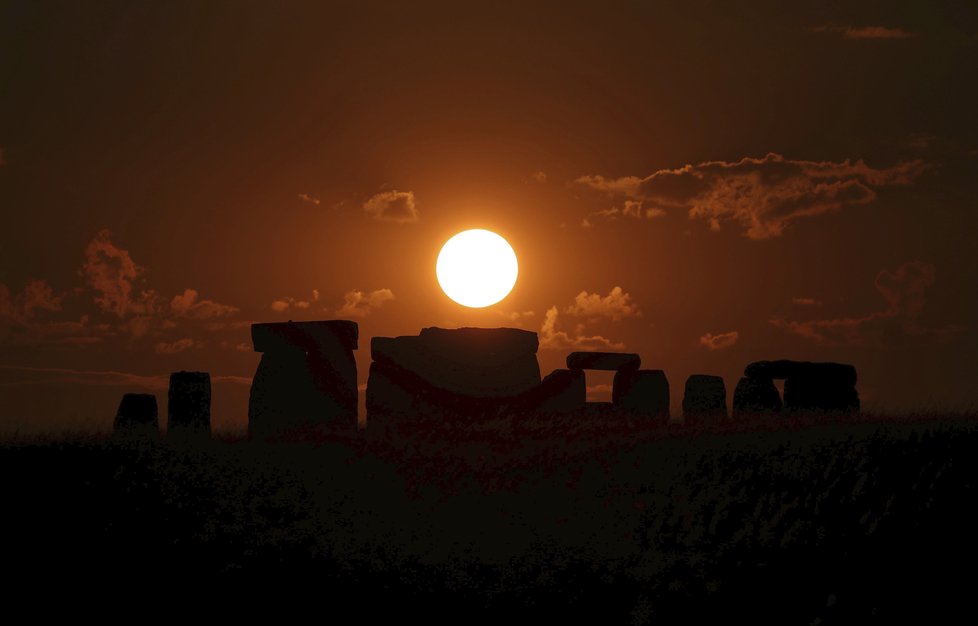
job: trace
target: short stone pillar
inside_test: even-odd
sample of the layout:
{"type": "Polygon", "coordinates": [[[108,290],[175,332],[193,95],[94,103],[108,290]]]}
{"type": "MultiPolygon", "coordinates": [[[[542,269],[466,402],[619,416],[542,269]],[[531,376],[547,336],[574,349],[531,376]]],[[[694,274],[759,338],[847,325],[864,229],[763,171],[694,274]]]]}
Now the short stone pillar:
{"type": "Polygon", "coordinates": [[[669,383],[663,370],[640,370],[619,370],[614,377],[612,393],[615,408],[632,415],[651,418],[664,422],[668,422],[670,417],[670,400],[669,383]]]}
{"type": "Polygon", "coordinates": [[[153,441],[158,440],[160,434],[156,396],[152,394],[126,393],[121,400],[113,424],[113,436],[118,439],[125,440],[138,440],[153,441]]]}
{"type": "Polygon", "coordinates": [[[771,378],[755,377],[746,376],[741,378],[735,388],[733,399],[733,419],[739,419],[770,416],[781,411],[782,403],[778,390],[771,378]]]}
{"type": "Polygon", "coordinates": [[[683,401],[683,417],[685,423],[720,423],[727,420],[726,390],[722,376],[695,374],[688,377],[685,385],[683,401]]]}

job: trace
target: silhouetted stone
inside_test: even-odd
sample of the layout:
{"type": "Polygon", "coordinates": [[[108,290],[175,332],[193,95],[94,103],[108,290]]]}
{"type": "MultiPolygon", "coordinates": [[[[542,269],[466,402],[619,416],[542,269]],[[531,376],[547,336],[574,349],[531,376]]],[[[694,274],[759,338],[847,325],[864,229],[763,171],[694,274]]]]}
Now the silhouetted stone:
{"type": "Polygon", "coordinates": [[[430,352],[438,358],[463,364],[477,363],[483,366],[495,366],[507,364],[518,358],[536,354],[539,346],[538,336],[535,332],[512,328],[471,328],[446,329],[435,327],[421,329],[419,339],[430,352]]]}
{"type": "Polygon", "coordinates": [[[113,429],[114,436],[125,439],[138,439],[155,440],[160,437],[157,400],[154,394],[146,394],[128,393],[123,395],[114,420],[113,429]]]}
{"type": "Polygon", "coordinates": [[[683,400],[683,412],[684,422],[696,421],[719,422],[727,419],[726,392],[723,377],[708,375],[691,375],[686,381],[683,400]]]}
{"type": "Polygon", "coordinates": [[[358,346],[358,327],[355,322],[344,320],[253,324],[252,339],[256,351],[264,352],[252,383],[249,402],[249,430],[253,436],[263,437],[283,433],[291,429],[331,422],[336,419],[347,419],[351,425],[357,422],[357,370],[353,352],[358,346]]]}
{"type": "Polygon", "coordinates": [[[374,362],[392,366],[391,375],[396,375],[397,370],[411,372],[433,387],[461,395],[489,398],[511,397],[531,390],[540,385],[540,373],[536,355],[537,343],[536,334],[518,329],[504,328],[489,329],[473,328],[451,329],[427,328],[418,336],[405,336],[393,338],[375,337],[371,340],[371,355],[374,362]]]}
{"type": "Polygon", "coordinates": [[[817,379],[827,384],[851,387],[857,383],[857,373],[855,367],[849,364],[844,364],[829,362],[815,362],[784,360],[774,361],[759,361],[748,364],[745,369],[744,375],[750,378],[767,379],[779,379],[796,378],[817,379]]]}
{"type": "Polygon", "coordinates": [[[777,388],[770,378],[762,378],[742,377],[735,388],[733,399],[733,418],[779,412],[782,406],[782,402],[777,388]]]}
{"type": "Polygon", "coordinates": [[[179,371],[171,374],[169,383],[167,437],[178,439],[205,439],[210,437],[211,429],[210,417],[211,395],[210,375],[206,372],[179,371]]]}
{"type": "Polygon", "coordinates": [[[640,355],[633,353],[624,353],[589,351],[577,351],[568,355],[566,362],[568,368],[574,370],[600,370],[605,371],[638,370],[641,364],[640,355]]]}
{"type": "Polygon", "coordinates": [[[305,351],[316,351],[321,352],[336,347],[340,347],[345,350],[352,351],[358,349],[358,323],[347,320],[327,320],[323,321],[273,323],[258,323],[251,326],[252,339],[255,352],[276,352],[281,349],[300,348],[305,351]]]}
{"type": "Polygon", "coordinates": [[[816,378],[794,377],[786,378],[784,385],[784,408],[789,411],[850,412],[859,411],[860,407],[859,395],[854,386],[836,384],[831,381],[816,378]]]}
{"type": "Polygon", "coordinates": [[[553,414],[576,413],[582,410],[586,402],[586,381],[584,371],[578,370],[558,369],[547,375],[534,393],[534,400],[528,409],[538,414],[553,414]]]}
{"type": "Polygon", "coordinates": [[[662,370],[619,370],[614,377],[612,393],[613,404],[618,408],[632,414],[646,416],[664,421],[669,421],[669,387],[667,378],[662,370]]]}

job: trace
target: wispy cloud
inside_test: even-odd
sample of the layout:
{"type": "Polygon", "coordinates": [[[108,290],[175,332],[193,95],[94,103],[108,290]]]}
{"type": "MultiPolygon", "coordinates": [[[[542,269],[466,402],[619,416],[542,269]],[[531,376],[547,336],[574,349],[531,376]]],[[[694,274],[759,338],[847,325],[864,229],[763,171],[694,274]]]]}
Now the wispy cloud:
{"type": "MultiPolygon", "coordinates": [[[[719,230],[724,222],[738,225],[748,238],[760,240],[779,236],[796,221],[840,210],[844,207],[870,203],[877,197],[874,188],[909,184],[930,167],[921,160],[902,162],[888,168],[872,168],[862,160],[837,162],[793,160],[770,152],[763,158],[747,157],[735,162],[713,161],[685,165],[679,168],[659,170],[645,177],[606,178],[599,175],[583,176],[577,179],[577,183],[641,205],[630,205],[630,215],[650,217],[648,209],[678,209],[687,211],[689,218],[706,220],[712,230],[719,230]]],[[[624,214],[620,210],[608,212],[597,217],[616,217],[624,214]]],[[[592,224],[591,215],[582,225],[592,224]]]]}
{"type": "Polygon", "coordinates": [[[391,300],[395,299],[394,293],[390,289],[384,288],[369,292],[365,292],[358,290],[351,290],[344,295],[344,302],[342,306],[335,311],[334,315],[341,318],[352,317],[365,317],[391,300]]]}
{"type": "Polygon", "coordinates": [[[312,204],[318,206],[321,202],[320,198],[311,195],[306,193],[300,193],[296,196],[304,202],[312,204]]]}
{"type": "Polygon", "coordinates": [[[731,331],[729,332],[719,333],[715,334],[711,333],[707,333],[700,337],[699,342],[701,345],[712,351],[720,350],[732,347],[736,344],[739,338],[739,331],[731,331]]]}
{"type": "Polygon", "coordinates": [[[365,212],[378,220],[400,223],[414,223],[419,221],[419,212],[416,206],[414,194],[410,191],[405,192],[393,190],[376,194],[367,200],[363,206],[365,212]]]}
{"type": "Polygon", "coordinates": [[[155,345],[154,349],[157,354],[170,355],[180,353],[192,348],[201,348],[201,343],[190,338],[184,338],[171,342],[159,342],[155,345]]]}
{"type": "MultiPolygon", "coordinates": [[[[169,374],[142,375],[125,372],[114,371],[82,370],[62,368],[47,368],[0,365],[0,369],[10,375],[19,375],[19,379],[0,381],[0,386],[12,386],[68,383],[73,384],[100,386],[123,387],[156,391],[165,391],[169,385],[169,374]]],[[[250,385],[253,380],[248,377],[221,375],[211,375],[211,384],[227,384],[250,385]]]]}
{"type": "Polygon", "coordinates": [[[582,317],[591,318],[606,317],[616,321],[626,317],[641,317],[641,312],[638,306],[632,300],[630,294],[623,291],[621,287],[615,285],[606,297],[596,293],[581,292],[576,296],[573,304],[565,309],[565,313],[582,317]]]}
{"type": "Polygon", "coordinates": [[[872,312],[865,316],[791,321],[781,318],[769,320],[771,324],[783,330],[818,342],[855,345],[901,345],[915,338],[944,339],[951,337],[962,329],[955,326],[932,328],[922,326],[918,321],[926,303],[925,292],[936,280],[936,270],[935,265],[914,260],[903,264],[893,272],[883,270],[878,273],[874,286],[888,306],[883,310],[872,312]]]}
{"type": "Polygon", "coordinates": [[[816,306],[821,304],[821,302],[813,298],[807,297],[793,297],[792,300],[792,304],[799,306],[816,306]]]}
{"type": "Polygon", "coordinates": [[[312,303],[319,300],[320,294],[317,289],[313,289],[309,298],[304,299],[300,299],[289,297],[282,298],[274,300],[269,306],[273,311],[279,313],[287,312],[289,309],[306,310],[312,307],[312,303]]]}
{"type": "Polygon", "coordinates": [[[176,316],[194,319],[206,319],[231,315],[240,311],[237,307],[222,304],[209,300],[199,300],[199,294],[196,290],[187,288],[183,294],[175,296],[170,303],[170,309],[176,316]]]}
{"type": "Polygon", "coordinates": [[[547,310],[539,335],[540,348],[556,350],[619,350],[624,348],[624,343],[611,341],[600,335],[584,335],[582,326],[572,335],[565,331],[557,329],[558,315],[558,308],[554,306],[547,310]]]}
{"type": "Polygon", "coordinates": [[[810,32],[835,34],[849,40],[882,40],[907,39],[919,37],[918,33],[910,32],[898,27],[875,26],[871,25],[865,26],[854,26],[824,25],[810,28],[810,32]]]}

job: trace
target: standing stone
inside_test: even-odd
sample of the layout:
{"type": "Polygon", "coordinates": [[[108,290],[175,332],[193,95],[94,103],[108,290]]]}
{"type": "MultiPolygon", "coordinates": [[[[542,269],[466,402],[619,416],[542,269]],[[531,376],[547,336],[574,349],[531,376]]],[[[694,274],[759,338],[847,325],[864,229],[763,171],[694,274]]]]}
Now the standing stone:
{"type": "Polygon", "coordinates": [[[859,411],[861,405],[855,386],[835,384],[824,379],[799,377],[790,377],[785,380],[784,387],[784,406],[787,411],[830,412],[840,412],[847,413],[859,411]]]}
{"type": "Polygon", "coordinates": [[[613,404],[617,409],[636,415],[645,416],[667,422],[670,415],[669,409],[670,402],[668,381],[663,370],[619,370],[615,375],[612,388],[613,404]]]}
{"type": "Polygon", "coordinates": [[[829,362],[816,362],[785,360],[774,361],[759,361],[748,364],[745,368],[744,375],[751,378],[770,379],[784,379],[793,378],[816,379],[822,381],[827,385],[834,385],[850,387],[857,384],[857,373],[855,367],[849,364],[845,364],[829,362]]]}
{"type": "Polygon", "coordinates": [[[734,419],[779,412],[782,407],[782,402],[777,388],[771,379],[764,378],[742,377],[735,388],[733,399],[733,415],[734,419]]]}
{"type": "Polygon", "coordinates": [[[263,354],[252,383],[249,401],[249,430],[252,436],[263,437],[281,434],[292,429],[333,422],[338,419],[348,421],[352,427],[357,421],[357,370],[353,352],[358,346],[358,324],[345,320],[320,321],[252,324],[252,339],[255,350],[263,354]]]}
{"type": "Polygon", "coordinates": [[[168,395],[168,410],[167,437],[179,440],[207,440],[211,433],[210,413],[211,401],[211,383],[209,373],[203,372],[180,371],[171,374],[168,395]]]}
{"type": "Polygon", "coordinates": [[[694,374],[688,378],[685,385],[683,401],[683,416],[686,423],[698,421],[713,423],[718,423],[727,420],[726,392],[723,379],[719,376],[694,374]]]}
{"type": "Polygon", "coordinates": [[[157,440],[160,436],[157,403],[155,395],[149,394],[128,393],[123,395],[114,420],[113,433],[115,437],[128,440],[157,440]]]}
{"type": "Polygon", "coordinates": [[[531,410],[535,413],[541,415],[566,414],[579,413],[584,409],[586,402],[586,381],[584,372],[580,370],[557,369],[547,375],[534,395],[535,400],[531,410]]]}
{"type": "Polygon", "coordinates": [[[536,333],[512,328],[464,328],[456,329],[424,328],[418,336],[374,337],[371,341],[371,365],[366,397],[368,428],[370,420],[379,418],[454,417],[468,418],[505,415],[532,405],[541,385],[539,365],[536,356],[538,341],[536,333]]]}
{"type": "Polygon", "coordinates": [[[860,410],[860,402],[856,388],[857,376],[856,368],[850,364],[785,360],[752,362],[744,370],[746,378],[761,380],[784,379],[784,409],[794,412],[808,411],[823,412],[843,412],[847,413],[860,410]]]}

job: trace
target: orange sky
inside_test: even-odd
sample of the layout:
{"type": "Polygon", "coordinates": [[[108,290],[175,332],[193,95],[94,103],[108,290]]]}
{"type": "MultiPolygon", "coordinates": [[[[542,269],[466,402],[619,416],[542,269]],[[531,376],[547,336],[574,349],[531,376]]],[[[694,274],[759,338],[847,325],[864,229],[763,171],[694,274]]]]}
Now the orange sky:
{"type": "MultiPolygon", "coordinates": [[[[516,326],[541,333],[541,371],[552,371],[576,347],[613,347],[641,353],[644,366],[667,371],[677,415],[683,382],[690,373],[720,374],[731,390],[745,363],[766,357],[845,361],[857,365],[864,406],[901,410],[975,407],[976,229],[978,10],[953,3],[756,4],[686,3],[653,6],[619,5],[410,3],[286,3],[209,3],[8,5],[0,13],[0,299],[0,431],[108,427],[122,392],[152,389],[162,398],[169,371],[203,368],[215,377],[214,417],[217,428],[244,427],[248,386],[259,357],[249,349],[249,322],[347,317],[360,322],[359,372],[365,383],[371,335],[415,334],[424,326],[516,326]],[[465,310],[442,294],[433,275],[438,248],[456,231],[489,228],[509,239],[520,260],[520,277],[510,297],[484,311],[465,310]]],[[[610,384],[608,377],[590,376],[591,386],[610,384]]]]}

